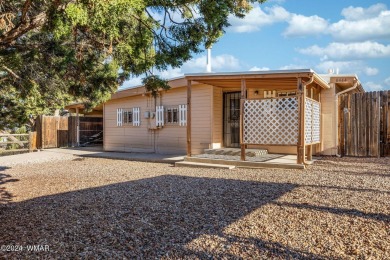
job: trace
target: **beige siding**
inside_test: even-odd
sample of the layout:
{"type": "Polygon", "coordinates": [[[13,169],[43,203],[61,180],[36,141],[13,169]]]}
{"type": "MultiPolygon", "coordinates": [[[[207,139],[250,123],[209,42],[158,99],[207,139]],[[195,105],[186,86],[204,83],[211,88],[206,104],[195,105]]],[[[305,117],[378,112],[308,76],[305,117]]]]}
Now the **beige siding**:
{"type": "Polygon", "coordinates": [[[335,87],[332,83],[330,89],[322,90],[321,95],[322,125],[321,130],[322,141],[321,153],[325,155],[335,155],[337,150],[336,138],[337,124],[335,120],[336,116],[335,99],[335,87]]]}
{"type": "MultiPolygon", "coordinates": [[[[186,154],[186,127],[184,126],[172,125],[166,124],[162,129],[154,130],[155,134],[156,142],[156,152],[166,154],[186,154]]],[[[186,87],[171,89],[165,92],[164,91],[159,99],[159,104],[165,107],[182,105],[187,103],[187,91],[186,87]]]]}
{"type": "MultiPolygon", "coordinates": [[[[155,111],[155,103],[153,99],[145,96],[138,95],[125,98],[117,99],[108,101],[104,107],[104,149],[108,151],[143,152],[153,152],[165,154],[186,154],[187,131],[185,126],[165,124],[165,126],[159,129],[150,129],[155,119],[144,119],[144,112],[149,111],[155,111]],[[141,126],[137,127],[123,125],[118,128],[116,119],[117,108],[131,108],[134,107],[140,107],[141,126]]],[[[192,89],[192,102],[193,106],[192,115],[192,152],[196,154],[200,153],[211,145],[211,127],[212,87],[207,85],[194,85],[192,89]]],[[[181,87],[164,92],[157,98],[156,103],[165,107],[176,106],[187,103],[187,87],[181,87]]]]}
{"type": "Polygon", "coordinates": [[[108,151],[140,152],[153,152],[153,136],[152,132],[148,130],[148,119],[143,118],[143,113],[151,109],[149,98],[141,96],[134,96],[132,97],[108,101],[104,107],[104,149],[108,151]],[[116,112],[118,108],[132,108],[135,107],[140,107],[140,116],[141,124],[139,127],[135,126],[125,125],[118,127],[116,120],[117,116],[116,112]]]}
{"type": "Polygon", "coordinates": [[[191,115],[192,119],[191,136],[191,149],[193,154],[198,154],[203,153],[204,149],[209,149],[212,145],[212,115],[213,87],[208,85],[196,85],[192,87],[192,92],[191,96],[192,102],[192,110],[191,115]]]}
{"type": "Polygon", "coordinates": [[[217,149],[222,147],[223,145],[223,96],[222,89],[218,87],[214,87],[213,90],[213,97],[212,112],[213,110],[212,117],[212,143],[211,148],[213,149],[217,149]]]}

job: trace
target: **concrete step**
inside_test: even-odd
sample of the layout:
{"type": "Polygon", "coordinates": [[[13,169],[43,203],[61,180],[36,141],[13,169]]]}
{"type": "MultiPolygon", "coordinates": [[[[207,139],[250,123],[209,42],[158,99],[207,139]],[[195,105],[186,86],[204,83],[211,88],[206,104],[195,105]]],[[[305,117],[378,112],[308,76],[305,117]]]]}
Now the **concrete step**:
{"type": "MultiPolygon", "coordinates": [[[[240,156],[241,152],[242,151],[238,148],[222,148],[220,149],[206,149],[203,151],[207,154],[224,155],[236,156],[240,156]]],[[[260,157],[260,156],[268,154],[268,150],[264,149],[246,149],[246,156],[249,157],[260,157]]]]}
{"type": "Polygon", "coordinates": [[[209,163],[195,162],[184,161],[180,162],[176,162],[175,164],[175,167],[182,167],[201,168],[205,168],[222,169],[233,169],[236,167],[233,165],[213,164],[209,163]]]}
{"type": "Polygon", "coordinates": [[[219,164],[227,166],[232,166],[250,168],[272,168],[293,169],[303,169],[306,167],[303,165],[299,165],[294,163],[284,162],[260,162],[244,161],[234,160],[212,159],[206,158],[188,157],[184,157],[184,162],[198,163],[209,164],[219,164]]]}

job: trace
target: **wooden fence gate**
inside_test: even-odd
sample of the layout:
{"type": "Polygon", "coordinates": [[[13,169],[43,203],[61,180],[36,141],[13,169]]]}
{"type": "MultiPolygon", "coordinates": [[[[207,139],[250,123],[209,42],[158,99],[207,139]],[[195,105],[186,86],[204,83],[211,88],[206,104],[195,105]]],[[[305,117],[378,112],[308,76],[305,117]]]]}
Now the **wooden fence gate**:
{"type": "Polygon", "coordinates": [[[341,95],[339,98],[339,123],[338,127],[339,145],[339,154],[350,156],[367,156],[371,157],[390,156],[390,115],[389,111],[390,95],[390,91],[380,91],[378,92],[373,92],[350,94],[341,95]]]}
{"type": "Polygon", "coordinates": [[[38,118],[36,122],[37,140],[37,147],[43,149],[47,148],[68,147],[68,117],[54,116],[45,116],[43,115],[38,118]]]}
{"type": "Polygon", "coordinates": [[[36,120],[37,144],[37,148],[42,149],[48,148],[69,147],[74,147],[78,145],[78,142],[83,142],[87,141],[89,137],[103,131],[103,122],[102,118],[92,117],[80,117],[78,118],[74,116],[65,117],[61,116],[41,116],[36,120]]]}

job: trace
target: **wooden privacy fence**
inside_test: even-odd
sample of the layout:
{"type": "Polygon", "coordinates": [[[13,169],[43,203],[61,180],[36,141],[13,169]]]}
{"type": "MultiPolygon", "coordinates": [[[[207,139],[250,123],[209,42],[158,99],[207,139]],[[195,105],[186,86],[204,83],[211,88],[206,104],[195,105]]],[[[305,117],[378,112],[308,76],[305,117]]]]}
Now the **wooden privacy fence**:
{"type": "Polygon", "coordinates": [[[71,116],[67,117],[57,116],[40,116],[37,120],[36,124],[37,136],[37,147],[41,149],[63,147],[74,147],[87,140],[90,136],[103,131],[103,122],[102,118],[92,117],[81,117],[71,116]]]}
{"type": "Polygon", "coordinates": [[[338,152],[342,155],[353,156],[367,156],[371,157],[390,156],[390,116],[389,111],[390,91],[380,91],[378,92],[373,92],[350,94],[344,94],[339,97],[339,121],[338,126],[339,148],[338,152]]]}

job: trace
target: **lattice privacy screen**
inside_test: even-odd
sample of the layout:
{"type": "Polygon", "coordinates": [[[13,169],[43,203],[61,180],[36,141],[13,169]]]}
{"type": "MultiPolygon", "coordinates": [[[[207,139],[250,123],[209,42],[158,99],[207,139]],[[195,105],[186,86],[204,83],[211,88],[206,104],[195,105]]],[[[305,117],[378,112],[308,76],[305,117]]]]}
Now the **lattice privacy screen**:
{"type": "Polygon", "coordinates": [[[276,98],[260,100],[244,100],[243,123],[244,126],[243,131],[243,142],[246,144],[263,144],[286,145],[296,145],[298,138],[298,101],[296,97],[289,97],[285,98],[276,98]]]}
{"type": "Polygon", "coordinates": [[[311,99],[306,98],[305,101],[305,144],[309,144],[318,143],[320,142],[320,103],[311,99]]]}

